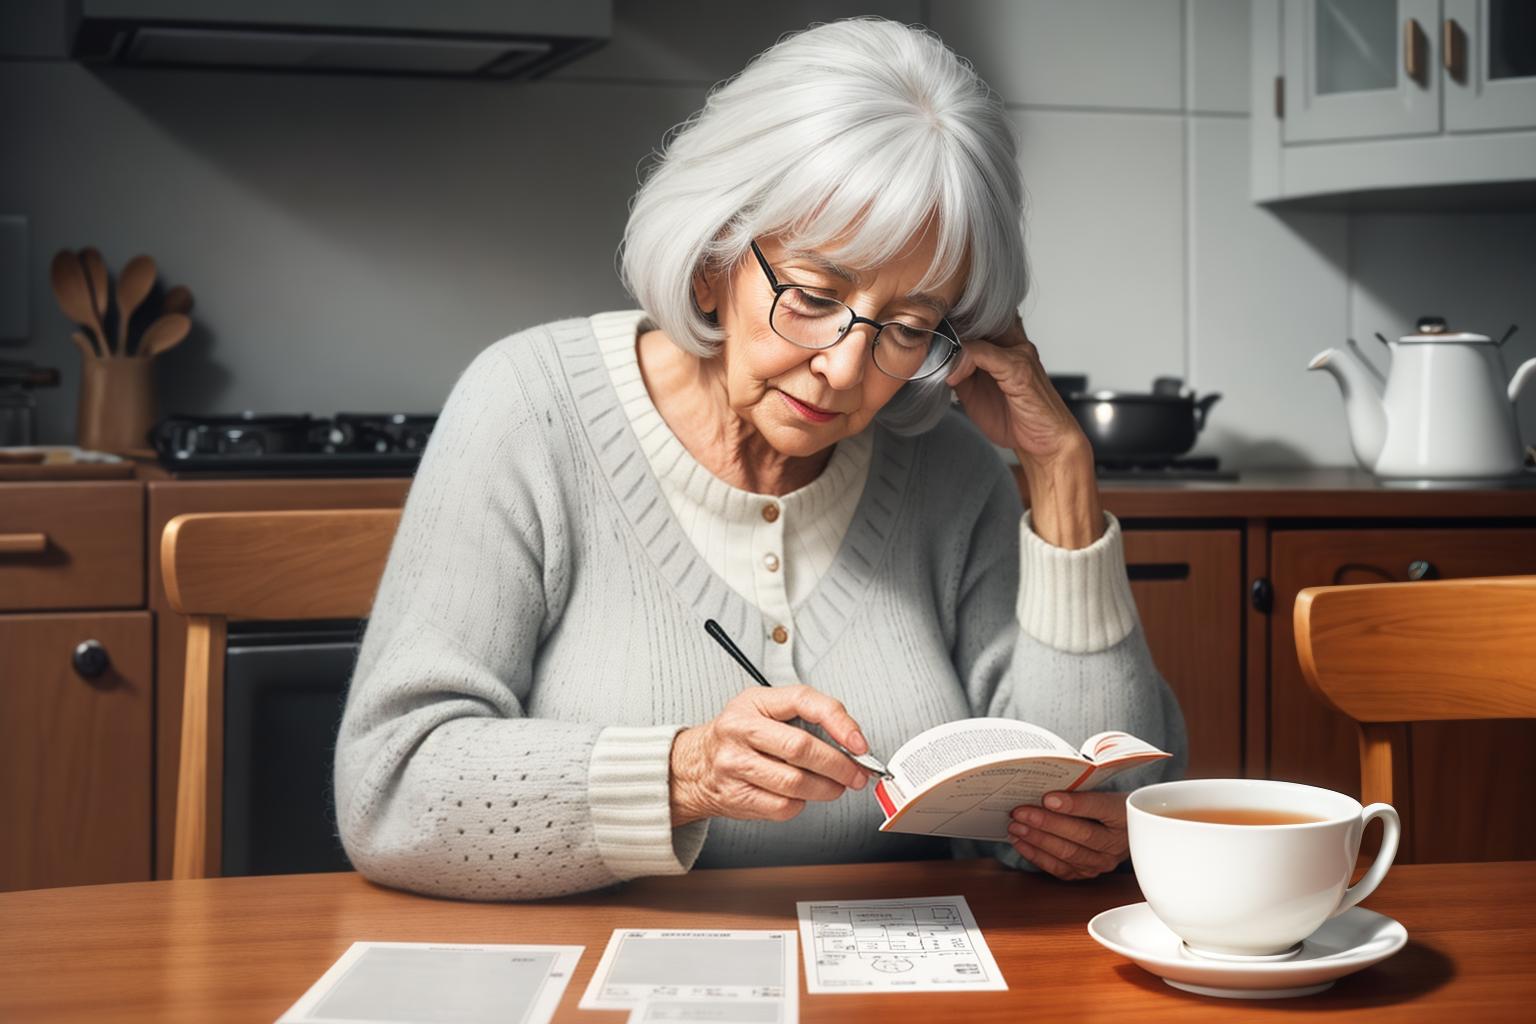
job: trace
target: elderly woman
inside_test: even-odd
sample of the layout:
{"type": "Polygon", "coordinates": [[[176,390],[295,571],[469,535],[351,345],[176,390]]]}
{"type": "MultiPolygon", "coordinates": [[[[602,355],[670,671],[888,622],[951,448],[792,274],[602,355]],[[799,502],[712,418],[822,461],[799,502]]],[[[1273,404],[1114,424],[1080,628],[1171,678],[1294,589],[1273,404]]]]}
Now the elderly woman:
{"type": "MultiPolygon", "coordinates": [[[[1185,745],[1179,709],[1151,662],[1127,584],[1118,523],[1100,509],[1089,445],[1047,380],[1016,313],[1025,292],[1021,183],[1006,113],[975,74],[931,34],[877,18],[823,25],[784,39],[712,92],[704,109],[674,134],[634,202],[623,245],[623,276],[640,309],[559,321],[507,337],[479,354],[452,390],[410,493],[357,664],[335,758],[339,830],[355,867],[385,885],[471,899],[527,899],[693,868],[944,856],[948,840],[885,833],[861,769],[795,718],[859,753],[889,754],[922,729],[969,716],[1011,716],[1048,726],[1074,743],[1101,729],[1126,729],[1178,755],[1134,781],[1178,771],[1185,745]],[[774,685],[756,687],[701,628],[716,618],[774,685]],[[1015,451],[1029,486],[1025,513],[1014,480],[993,445],[1015,451]]],[[[996,843],[1001,858],[1076,879],[1110,870],[1126,856],[1123,793],[1068,793],[1016,811],[1012,849],[996,843]]]]}

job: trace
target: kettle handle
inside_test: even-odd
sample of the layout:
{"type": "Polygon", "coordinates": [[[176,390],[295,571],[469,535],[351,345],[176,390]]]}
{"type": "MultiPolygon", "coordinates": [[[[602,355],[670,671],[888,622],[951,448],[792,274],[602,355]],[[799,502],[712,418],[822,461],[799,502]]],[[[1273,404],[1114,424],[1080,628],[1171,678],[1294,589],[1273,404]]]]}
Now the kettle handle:
{"type": "Polygon", "coordinates": [[[1508,397],[1512,404],[1516,402],[1525,384],[1536,376],[1536,357],[1532,357],[1521,364],[1516,370],[1508,385],[1508,397]]]}

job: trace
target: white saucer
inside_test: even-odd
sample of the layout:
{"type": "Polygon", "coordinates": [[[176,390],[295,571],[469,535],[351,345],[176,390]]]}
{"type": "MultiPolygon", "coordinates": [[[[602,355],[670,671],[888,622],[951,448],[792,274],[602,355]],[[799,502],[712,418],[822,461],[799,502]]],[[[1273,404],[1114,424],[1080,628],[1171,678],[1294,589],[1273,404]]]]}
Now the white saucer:
{"type": "Polygon", "coordinates": [[[1304,941],[1299,952],[1291,958],[1277,961],[1233,962],[1204,959],[1183,950],[1181,940],[1155,916],[1146,902],[1106,910],[1089,921],[1088,932],[1101,945],[1129,959],[1175,988],[1203,995],[1231,998],[1283,998],[1313,994],[1327,989],[1339,978],[1379,962],[1398,952],[1407,942],[1407,930],[1394,919],[1356,906],[1324,924],[1304,941]]]}

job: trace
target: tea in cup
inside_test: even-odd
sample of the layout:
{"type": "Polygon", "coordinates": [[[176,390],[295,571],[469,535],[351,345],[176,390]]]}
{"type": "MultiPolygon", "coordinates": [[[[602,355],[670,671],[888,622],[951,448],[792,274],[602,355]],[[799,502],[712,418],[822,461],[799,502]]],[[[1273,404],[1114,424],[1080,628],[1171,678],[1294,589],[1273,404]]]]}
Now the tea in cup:
{"type": "Polygon", "coordinates": [[[1177,780],[1135,790],[1126,801],[1131,856],[1140,887],[1153,913],[1195,953],[1215,958],[1285,958],[1324,922],[1356,905],[1373,891],[1390,868],[1400,837],[1400,821],[1392,806],[1378,802],[1367,807],[1339,792],[1292,783],[1244,779],[1177,780]],[[1348,887],[1366,823],[1380,816],[1386,829],[1377,858],[1358,884],[1348,887]]]}

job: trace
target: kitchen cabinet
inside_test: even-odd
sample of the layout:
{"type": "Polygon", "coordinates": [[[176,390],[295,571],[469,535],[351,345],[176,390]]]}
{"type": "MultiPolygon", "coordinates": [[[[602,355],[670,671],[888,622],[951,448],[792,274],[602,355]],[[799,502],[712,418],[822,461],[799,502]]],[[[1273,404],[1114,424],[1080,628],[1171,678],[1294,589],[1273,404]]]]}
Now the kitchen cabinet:
{"type": "Polygon", "coordinates": [[[1258,202],[1297,200],[1332,206],[1437,208],[1536,206],[1536,7],[1524,0],[1253,0],[1251,38],[1251,102],[1252,196],[1258,202]]]}
{"type": "Polygon", "coordinates": [[[152,637],[149,613],[141,611],[0,616],[0,891],[148,879],[151,868],[152,637]],[[76,658],[76,650],[84,643],[93,654],[76,658]]]}
{"type": "Polygon", "coordinates": [[[1444,0],[1445,14],[1442,36],[1446,128],[1452,132],[1476,132],[1488,130],[1536,128],[1536,6],[1526,0],[1444,0]]]}
{"type": "MultiPolygon", "coordinates": [[[[1352,721],[1324,705],[1306,686],[1295,652],[1291,608],[1299,591],[1308,586],[1406,581],[1411,579],[1536,574],[1536,528],[1310,529],[1277,531],[1272,541],[1275,614],[1268,716],[1271,776],[1359,794],[1360,781],[1356,731],[1352,721]]],[[[1524,810],[1536,806],[1536,722],[1526,721],[1417,723],[1410,727],[1410,813],[1402,857],[1418,861],[1463,861],[1536,858],[1536,824],[1524,810]]]]}
{"type": "Polygon", "coordinates": [[[1185,716],[1190,755],[1187,773],[1190,777],[1232,777],[1242,775],[1242,690],[1241,685],[1242,543],[1240,530],[1230,528],[1189,530],[1131,529],[1124,531],[1126,564],[1139,615],[1155,663],[1177,697],[1185,716]]]}

